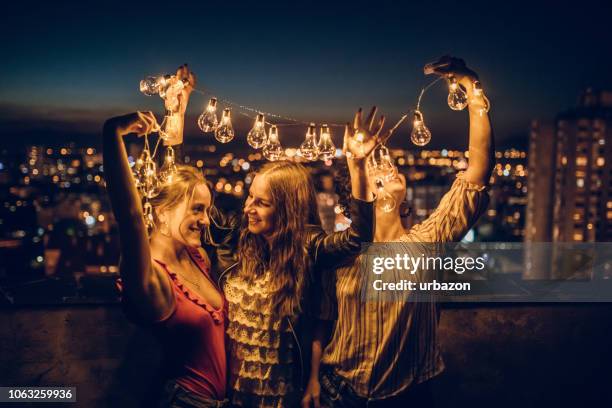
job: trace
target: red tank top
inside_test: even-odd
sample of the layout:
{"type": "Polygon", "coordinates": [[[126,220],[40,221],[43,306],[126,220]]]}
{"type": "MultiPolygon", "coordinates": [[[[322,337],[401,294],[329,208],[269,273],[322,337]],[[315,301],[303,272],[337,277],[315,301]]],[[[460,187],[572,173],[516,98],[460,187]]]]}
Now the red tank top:
{"type": "MultiPolygon", "coordinates": [[[[222,309],[216,309],[187,288],[181,281],[179,276],[168,269],[163,262],[155,260],[168,274],[171,279],[175,295],[175,306],[170,315],[154,325],[154,331],[160,339],[163,347],[165,376],[169,379],[175,379],[179,385],[206,398],[221,400],[225,398],[226,388],[226,365],[225,334],[227,315],[227,304],[224,297],[222,309]]],[[[193,260],[205,276],[212,281],[203,259],[195,248],[188,250],[193,260]]]]}

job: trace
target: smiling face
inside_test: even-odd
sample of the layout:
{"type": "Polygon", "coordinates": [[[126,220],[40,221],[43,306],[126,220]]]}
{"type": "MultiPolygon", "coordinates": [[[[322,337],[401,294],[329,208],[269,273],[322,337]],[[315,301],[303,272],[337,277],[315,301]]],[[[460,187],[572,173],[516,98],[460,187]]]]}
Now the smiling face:
{"type": "Polygon", "coordinates": [[[273,202],[268,181],[265,174],[258,174],[254,178],[250,188],[248,197],[245,203],[243,212],[247,216],[248,222],[248,228],[251,233],[256,234],[262,234],[268,237],[272,232],[274,228],[274,220],[275,206],[273,202]]]}
{"type": "Polygon", "coordinates": [[[186,197],[176,206],[160,213],[160,220],[167,225],[168,232],[163,233],[182,244],[193,247],[199,247],[201,244],[201,235],[204,228],[209,225],[208,209],[210,208],[212,199],[211,194],[207,186],[201,183],[195,186],[192,194],[186,197]]]}

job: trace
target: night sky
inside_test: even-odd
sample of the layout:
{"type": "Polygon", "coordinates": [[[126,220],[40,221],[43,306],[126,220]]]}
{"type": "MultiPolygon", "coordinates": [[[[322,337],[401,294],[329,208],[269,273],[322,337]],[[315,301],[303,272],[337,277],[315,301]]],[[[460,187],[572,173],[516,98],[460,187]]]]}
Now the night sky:
{"type": "MultiPolygon", "coordinates": [[[[494,129],[500,144],[511,144],[524,136],[532,118],[548,118],[575,105],[583,88],[612,89],[612,12],[604,2],[582,2],[569,6],[553,2],[545,4],[506,2],[412,5],[387,2],[357,2],[326,5],[303,1],[296,5],[249,2],[220,6],[221,2],[178,3],[129,5],[125,2],[113,6],[87,2],[43,4],[23,2],[3,7],[0,77],[0,134],[3,138],[53,130],[68,133],[98,134],[104,119],[113,114],[148,108],[162,114],[162,101],[157,97],[146,97],[138,91],[138,81],[146,75],[170,72],[185,61],[198,75],[200,88],[213,91],[217,96],[268,111],[305,120],[345,122],[357,107],[375,104],[393,120],[413,106],[421,86],[430,80],[422,74],[422,65],[446,54],[462,57],[479,75],[493,106],[494,129]]],[[[434,145],[466,145],[466,114],[450,111],[445,102],[445,87],[439,86],[425,96],[423,111],[434,136],[434,145]]],[[[207,96],[193,94],[189,112],[195,116],[206,104],[207,96]]],[[[407,125],[394,137],[396,145],[409,146],[407,125]]],[[[197,133],[191,124],[188,133],[190,137],[208,137],[197,133]]]]}

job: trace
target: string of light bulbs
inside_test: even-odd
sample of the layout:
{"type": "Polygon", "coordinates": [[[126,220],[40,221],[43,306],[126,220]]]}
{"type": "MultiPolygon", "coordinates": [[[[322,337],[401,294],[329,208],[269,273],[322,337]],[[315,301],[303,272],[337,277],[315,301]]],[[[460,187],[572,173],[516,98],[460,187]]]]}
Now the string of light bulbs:
{"type": "MultiPolygon", "coordinates": [[[[235,108],[239,113],[253,120],[253,126],[246,136],[247,143],[254,149],[261,149],[264,158],[270,161],[285,159],[285,150],[279,140],[279,127],[288,126],[307,126],[305,137],[296,154],[306,161],[331,160],[336,156],[337,149],[332,140],[330,128],[346,126],[338,123],[320,124],[318,141],[316,122],[305,122],[291,117],[264,111],[226,99],[216,97],[210,92],[195,88],[193,92],[211,96],[206,107],[197,120],[198,127],[205,133],[214,133],[215,139],[222,144],[234,140],[235,134],[231,119],[231,107],[235,108]],[[219,120],[217,112],[219,102],[225,106],[219,120]],[[266,118],[288,121],[292,123],[271,123],[266,118]]],[[[171,139],[177,136],[183,118],[176,113],[179,106],[178,96],[186,84],[174,75],[148,76],[140,82],[140,91],[148,96],[159,95],[164,101],[166,113],[161,124],[155,126],[152,130],[160,135],[152,154],[147,134],[145,138],[143,151],[133,167],[136,184],[145,200],[144,208],[146,223],[152,227],[153,219],[149,199],[155,197],[164,183],[172,183],[177,166],[173,146],[167,146],[163,166],[157,171],[154,159],[161,141],[171,139]]],[[[412,110],[413,124],[410,139],[416,146],[424,146],[430,142],[432,135],[425,123],[424,115],[421,110],[421,101],[425,93],[434,85],[443,79],[447,81],[449,91],[447,101],[450,108],[457,111],[462,110],[473,101],[478,108],[479,115],[483,115],[489,111],[491,105],[478,80],[472,80],[472,101],[469,100],[467,92],[453,74],[439,77],[422,88],[417,99],[416,108],[412,110]]],[[[398,171],[385,144],[397,129],[410,114],[407,113],[391,128],[369,156],[367,162],[368,175],[375,178],[377,201],[383,210],[390,213],[396,206],[395,200],[384,188],[385,183],[395,178],[398,171]]],[[[358,143],[364,140],[364,134],[359,132],[355,136],[358,143]]]]}

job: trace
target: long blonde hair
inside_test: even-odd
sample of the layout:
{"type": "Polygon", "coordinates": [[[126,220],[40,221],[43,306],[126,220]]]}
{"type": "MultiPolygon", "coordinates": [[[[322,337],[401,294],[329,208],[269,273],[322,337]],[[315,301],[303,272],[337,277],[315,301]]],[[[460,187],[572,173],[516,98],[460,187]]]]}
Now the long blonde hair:
{"type": "Polygon", "coordinates": [[[239,242],[239,255],[241,262],[240,275],[245,279],[252,282],[254,277],[261,276],[268,268],[272,275],[272,290],[276,293],[273,297],[273,311],[283,316],[300,312],[300,302],[308,277],[308,257],[305,246],[307,224],[320,225],[320,219],[318,215],[315,189],[308,170],[302,165],[286,161],[266,163],[257,174],[266,176],[275,211],[273,223],[273,232],[269,244],[262,235],[249,232],[247,215],[243,216],[242,225],[239,242]]]}
{"type": "Polygon", "coordinates": [[[167,183],[163,185],[158,195],[149,200],[153,209],[153,220],[157,229],[160,223],[158,212],[166,210],[171,210],[177,206],[185,199],[189,199],[194,193],[196,186],[201,184],[206,185],[208,189],[209,187],[201,171],[192,166],[184,165],[176,165],[176,173],[174,174],[172,183],[167,183]]]}

